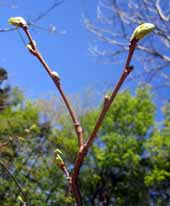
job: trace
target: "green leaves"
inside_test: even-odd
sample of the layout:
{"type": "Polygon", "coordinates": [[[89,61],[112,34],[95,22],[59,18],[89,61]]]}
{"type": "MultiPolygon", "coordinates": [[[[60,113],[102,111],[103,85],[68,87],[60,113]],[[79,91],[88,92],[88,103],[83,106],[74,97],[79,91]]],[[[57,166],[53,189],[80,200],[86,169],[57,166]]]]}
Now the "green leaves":
{"type": "MultiPolygon", "coordinates": [[[[165,116],[161,129],[155,127],[154,117],[155,107],[152,102],[149,90],[145,88],[137,90],[134,96],[128,91],[123,92],[118,95],[114,103],[110,109],[94,145],[86,159],[85,163],[81,169],[80,178],[80,185],[85,206],[98,205],[103,204],[108,201],[110,205],[150,205],[150,191],[153,192],[161,191],[162,195],[168,192],[167,182],[170,177],[169,171],[170,165],[169,161],[170,157],[170,143],[169,139],[170,135],[169,124],[169,103],[163,109],[165,116]],[[144,198],[146,203],[143,204],[144,198]]],[[[39,112],[38,108],[33,103],[29,102],[23,103],[23,99],[17,98],[18,102],[15,106],[11,106],[0,113],[0,141],[3,141],[13,134],[12,142],[8,147],[4,147],[1,151],[1,161],[5,161],[7,165],[10,165],[11,170],[17,179],[26,191],[27,196],[31,205],[51,206],[59,205],[73,206],[74,200],[69,196],[65,198],[65,191],[66,179],[63,175],[60,170],[56,169],[56,163],[60,168],[65,162],[69,170],[72,170],[78,146],[77,139],[72,124],[65,110],[61,110],[57,115],[55,127],[51,127],[51,123],[41,125],[39,119],[39,115],[43,116],[43,111],[39,112]],[[62,151],[64,154],[64,163],[63,156],[62,151]]],[[[20,196],[15,184],[0,167],[0,192],[6,199],[0,198],[0,205],[5,206],[18,206],[18,200],[22,203],[22,199],[15,199],[20,196]]],[[[90,133],[97,118],[100,108],[95,107],[82,115],[80,117],[86,130],[85,137],[90,133]]]]}

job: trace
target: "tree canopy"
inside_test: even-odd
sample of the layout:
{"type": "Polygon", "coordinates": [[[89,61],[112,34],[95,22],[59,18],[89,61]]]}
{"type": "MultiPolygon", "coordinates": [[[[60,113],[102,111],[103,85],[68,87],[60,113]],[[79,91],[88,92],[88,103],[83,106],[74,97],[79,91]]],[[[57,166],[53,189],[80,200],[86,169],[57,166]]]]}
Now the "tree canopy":
{"type": "MultiPolygon", "coordinates": [[[[148,88],[136,89],[136,94],[132,95],[128,90],[119,94],[111,107],[95,142],[81,169],[81,173],[79,177],[79,182],[84,205],[109,205],[123,206],[126,205],[153,205],[168,206],[170,201],[169,181],[170,175],[170,159],[169,144],[170,131],[169,127],[170,123],[169,109],[170,105],[166,104],[163,108],[164,118],[160,127],[155,121],[155,108],[148,88]]],[[[71,170],[75,159],[78,146],[76,136],[67,114],[63,109],[56,119],[54,124],[49,121],[42,121],[42,109],[32,102],[26,101],[22,98],[17,98],[16,104],[11,104],[0,112],[0,143],[8,142],[8,144],[0,148],[0,205],[5,206],[17,206],[21,204],[21,200],[26,201],[31,205],[51,206],[54,205],[73,205],[74,201],[68,192],[66,185],[66,180],[62,173],[58,168],[54,160],[54,151],[57,147],[62,151],[65,163],[71,170]],[[14,180],[15,177],[21,188],[21,190],[14,180]]],[[[81,120],[83,125],[86,130],[86,137],[90,132],[100,110],[100,107],[94,107],[81,114],[81,120]]]]}

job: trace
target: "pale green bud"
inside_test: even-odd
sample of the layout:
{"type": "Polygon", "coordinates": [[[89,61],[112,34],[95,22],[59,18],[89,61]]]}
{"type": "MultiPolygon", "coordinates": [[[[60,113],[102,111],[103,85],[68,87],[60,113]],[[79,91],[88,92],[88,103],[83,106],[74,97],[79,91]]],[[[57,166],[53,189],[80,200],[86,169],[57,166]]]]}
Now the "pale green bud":
{"type": "Polygon", "coordinates": [[[30,133],[30,130],[28,129],[23,130],[27,133],[30,133]]]}
{"type": "Polygon", "coordinates": [[[64,166],[64,162],[60,155],[57,155],[55,158],[55,162],[60,168],[63,164],[64,166]]]}
{"type": "Polygon", "coordinates": [[[62,151],[57,148],[54,152],[57,156],[57,154],[63,155],[63,153],[61,152],[62,151]]]}
{"type": "Polygon", "coordinates": [[[21,17],[11,17],[8,21],[8,23],[14,26],[18,27],[22,27],[27,25],[26,21],[21,17]]]}
{"type": "Polygon", "coordinates": [[[144,23],[140,25],[134,30],[134,31],[132,35],[130,40],[136,39],[139,40],[143,38],[145,37],[143,36],[145,36],[151,32],[155,29],[155,25],[151,23],[144,23]]]}
{"type": "Polygon", "coordinates": [[[59,149],[57,149],[54,151],[55,157],[54,159],[56,164],[60,167],[65,164],[64,163],[64,162],[61,156],[59,156],[63,154],[62,153],[59,149]]]}
{"type": "Polygon", "coordinates": [[[19,196],[17,197],[20,202],[24,203],[24,202],[21,196],[19,196]]]}

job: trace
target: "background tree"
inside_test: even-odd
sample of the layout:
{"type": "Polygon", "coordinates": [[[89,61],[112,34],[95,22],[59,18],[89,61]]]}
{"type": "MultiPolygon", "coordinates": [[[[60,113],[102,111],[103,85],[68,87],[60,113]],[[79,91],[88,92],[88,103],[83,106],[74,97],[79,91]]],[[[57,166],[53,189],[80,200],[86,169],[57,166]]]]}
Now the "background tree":
{"type": "Polygon", "coordinates": [[[8,76],[6,70],[2,68],[0,68],[0,111],[3,111],[5,109],[8,104],[9,90],[10,90],[9,86],[5,85],[3,85],[4,81],[7,80],[8,76]]]}
{"type": "MultiPolygon", "coordinates": [[[[169,131],[167,126],[169,119],[167,109],[170,106],[167,104],[164,110],[166,115],[163,130],[154,128],[154,106],[147,90],[138,90],[135,98],[128,91],[121,94],[117,97],[118,104],[114,106],[106,120],[100,133],[99,132],[100,139],[96,140],[90,155],[86,159],[86,164],[82,167],[82,171],[80,185],[83,192],[83,201],[85,205],[123,205],[127,204],[131,205],[138,204],[147,205],[153,202],[162,205],[168,204],[169,198],[169,192],[167,188],[169,175],[168,164],[161,165],[166,159],[169,154],[164,154],[161,150],[163,146],[168,147],[167,138],[169,131]],[[164,137],[165,134],[164,142],[159,141],[159,136],[164,137]],[[105,182],[109,179],[111,181],[105,182]],[[166,192],[166,199],[164,195],[166,192]]],[[[5,192],[2,186],[2,197],[4,205],[18,204],[25,203],[22,205],[72,205],[74,200],[68,195],[68,188],[65,189],[65,180],[61,175],[60,171],[56,170],[56,166],[53,158],[55,149],[60,147],[68,156],[64,156],[65,162],[70,170],[72,170],[78,145],[75,139],[75,134],[69,121],[68,113],[64,112],[60,114],[56,124],[53,128],[50,121],[42,122],[41,116],[36,106],[29,102],[24,102],[23,99],[8,107],[3,109],[2,114],[2,140],[10,139],[10,145],[5,145],[5,147],[1,147],[2,157],[5,161],[0,162],[2,169],[2,180],[3,185],[7,185],[5,192]],[[12,180],[12,184],[8,185],[10,180],[12,180]],[[18,119],[15,121],[14,115],[18,119]],[[4,172],[7,177],[3,176],[4,172]]],[[[88,134],[94,124],[100,108],[95,108],[82,113],[80,116],[88,134]]],[[[28,48],[34,55],[38,54],[36,46],[30,37],[25,25],[23,24],[30,41],[28,48]]],[[[48,72],[60,90],[58,82],[59,78],[56,72],[49,70],[48,72]]],[[[133,68],[128,65],[125,69],[133,68]]],[[[47,69],[49,68],[44,64],[47,69]]]]}
{"type": "MultiPolygon", "coordinates": [[[[170,200],[169,187],[169,158],[170,158],[168,138],[170,136],[169,123],[169,103],[163,109],[165,117],[160,130],[154,120],[155,108],[148,89],[138,89],[135,96],[132,96],[129,91],[122,92],[117,98],[110,110],[97,139],[81,170],[81,174],[79,178],[82,194],[84,206],[94,205],[112,205],[121,206],[126,205],[139,206],[155,204],[162,206],[168,206],[170,200]]],[[[42,102],[38,103],[38,107],[30,102],[25,102],[23,99],[13,106],[11,105],[0,113],[0,141],[12,137],[10,144],[0,150],[1,161],[9,170],[21,186],[24,192],[28,205],[40,205],[44,206],[59,205],[73,205],[73,200],[69,195],[65,179],[53,160],[54,156],[54,149],[59,148],[64,154],[64,160],[68,167],[72,169],[78,146],[74,131],[67,112],[63,108],[60,102],[57,106],[58,116],[54,117],[52,125],[49,121],[54,112],[48,113],[42,102]],[[42,118],[45,114],[46,118],[42,118]]],[[[22,195],[16,184],[1,164],[0,169],[0,206],[20,205],[20,201],[16,198],[22,195]]],[[[80,112],[81,120],[87,134],[91,132],[92,127],[100,111],[100,107],[94,107],[85,111],[83,106],[84,113],[80,112]]],[[[51,111],[56,109],[55,103],[47,105],[51,111]]]]}
{"type": "MultiPolygon", "coordinates": [[[[98,41],[94,43],[92,43],[89,49],[92,55],[99,57],[98,60],[105,63],[118,63],[122,62],[124,54],[128,49],[127,41],[130,37],[131,31],[138,25],[144,22],[149,22],[155,24],[156,28],[152,37],[143,40],[138,46],[138,55],[136,55],[136,64],[138,68],[130,78],[134,80],[139,84],[147,83],[151,84],[156,91],[162,91],[158,93],[166,99],[169,93],[167,88],[165,96],[163,90],[170,86],[169,82],[170,78],[170,59],[168,54],[170,45],[170,14],[169,16],[170,8],[169,0],[162,1],[158,0],[130,0],[126,1],[122,0],[99,0],[96,7],[96,19],[92,18],[89,7],[91,2],[84,4],[85,11],[84,14],[84,22],[87,29],[92,33],[93,33],[98,41]],[[142,72],[139,68],[142,61],[142,68],[142,72]]],[[[94,10],[93,15],[94,17],[94,10]]]]}

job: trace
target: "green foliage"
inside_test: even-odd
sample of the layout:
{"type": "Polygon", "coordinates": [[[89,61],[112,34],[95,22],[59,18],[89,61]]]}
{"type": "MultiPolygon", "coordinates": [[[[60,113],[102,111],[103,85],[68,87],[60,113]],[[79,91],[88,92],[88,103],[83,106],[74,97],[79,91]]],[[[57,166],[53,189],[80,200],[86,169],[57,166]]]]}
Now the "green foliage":
{"type": "MultiPolygon", "coordinates": [[[[170,143],[169,139],[170,135],[169,124],[170,126],[169,104],[165,105],[163,109],[165,117],[161,127],[157,128],[154,118],[155,105],[152,102],[149,89],[138,89],[134,97],[127,91],[120,93],[109,111],[96,140],[88,155],[84,164],[81,169],[79,180],[80,187],[82,194],[84,206],[96,205],[135,206],[147,206],[153,204],[163,206],[168,206],[169,185],[170,173],[170,143]]],[[[58,115],[57,122],[52,124],[48,121],[42,121],[43,111],[41,111],[41,116],[38,108],[33,103],[24,101],[18,90],[14,92],[16,99],[15,104],[9,106],[0,113],[0,143],[10,140],[8,145],[0,149],[1,162],[5,164],[16,178],[27,195],[29,205],[34,206],[40,205],[45,206],[65,205],[70,206],[74,205],[74,200],[68,192],[67,181],[63,174],[55,163],[55,150],[58,148],[63,153],[62,158],[70,171],[73,166],[78,148],[76,135],[69,117],[67,113],[63,110],[58,115]]],[[[24,198],[13,180],[4,168],[0,166],[0,205],[5,206],[18,206],[21,202],[18,197],[24,198]]],[[[86,138],[93,128],[95,121],[100,110],[100,107],[83,112],[81,118],[85,131],[86,138]]]]}

